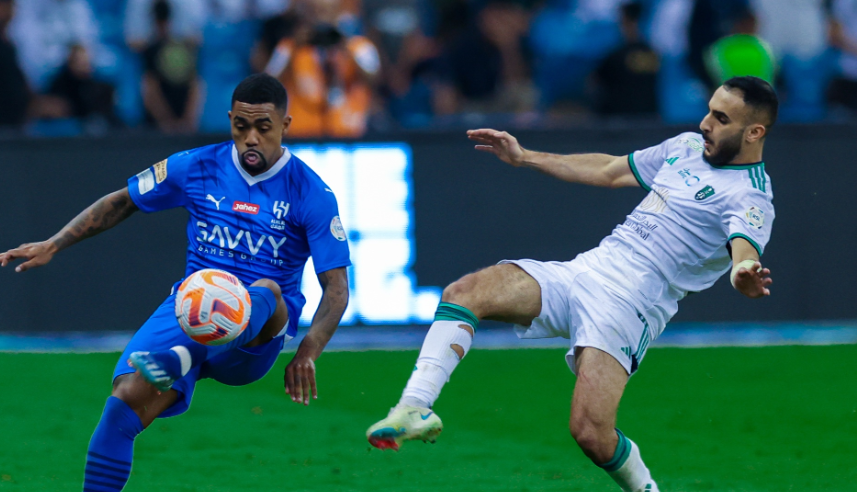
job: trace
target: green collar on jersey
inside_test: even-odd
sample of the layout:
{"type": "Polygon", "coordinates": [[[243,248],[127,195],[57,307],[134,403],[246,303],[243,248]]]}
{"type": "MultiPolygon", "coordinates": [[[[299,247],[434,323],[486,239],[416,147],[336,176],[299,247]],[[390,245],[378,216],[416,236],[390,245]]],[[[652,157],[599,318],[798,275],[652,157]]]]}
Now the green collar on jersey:
{"type": "Polygon", "coordinates": [[[749,169],[757,167],[764,167],[764,161],[754,163],[746,164],[733,164],[717,165],[709,163],[712,167],[720,169],[743,170],[749,169]]]}

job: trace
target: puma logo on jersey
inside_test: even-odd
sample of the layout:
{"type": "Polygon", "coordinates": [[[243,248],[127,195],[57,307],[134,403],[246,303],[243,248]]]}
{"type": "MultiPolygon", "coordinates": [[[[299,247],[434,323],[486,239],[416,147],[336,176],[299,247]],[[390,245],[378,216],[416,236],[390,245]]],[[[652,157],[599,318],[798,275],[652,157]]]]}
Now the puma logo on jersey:
{"type": "Polygon", "coordinates": [[[221,200],[217,200],[210,194],[206,195],[206,200],[212,201],[216,206],[217,210],[219,210],[220,202],[224,200],[225,196],[220,199],[221,200]]]}

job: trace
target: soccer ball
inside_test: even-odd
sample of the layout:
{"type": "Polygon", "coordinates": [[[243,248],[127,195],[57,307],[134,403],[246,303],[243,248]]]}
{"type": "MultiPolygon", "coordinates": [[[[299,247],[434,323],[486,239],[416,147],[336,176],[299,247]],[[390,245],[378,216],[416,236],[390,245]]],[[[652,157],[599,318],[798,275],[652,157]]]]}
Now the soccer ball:
{"type": "Polygon", "coordinates": [[[251,313],[251,300],[247,290],[238,278],[227,272],[215,269],[202,269],[186,278],[178,288],[175,303],[175,314],[182,329],[192,340],[205,345],[222,345],[235,339],[248,325],[251,313]]]}

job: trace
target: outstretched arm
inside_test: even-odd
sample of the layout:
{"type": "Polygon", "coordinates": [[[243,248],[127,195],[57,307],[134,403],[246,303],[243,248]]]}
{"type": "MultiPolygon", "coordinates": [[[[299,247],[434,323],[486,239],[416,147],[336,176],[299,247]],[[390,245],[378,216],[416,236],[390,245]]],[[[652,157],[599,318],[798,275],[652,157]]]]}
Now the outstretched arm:
{"type": "Polygon", "coordinates": [[[319,305],[307,334],[300,345],[293,359],[285,368],[284,382],[286,393],[291,396],[293,401],[309,405],[311,392],[313,398],[317,398],[314,361],[318,358],[336,330],[347,305],[349,296],[347,272],[345,266],[322,272],[318,276],[323,292],[319,305]]]}
{"type": "Polygon", "coordinates": [[[514,136],[507,133],[491,129],[480,129],[467,131],[468,138],[476,142],[476,150],[492,153],[503,161],[516,167],[529,167],[559,179],[571,182],[609,188],[640,186],[629,165],[628,156],[616,156],[594,153],[565,155],[537,152],[523,148],[514,136]]]}
{"type": "Polygon", "coordinates": [[[737,236],[731,240],[731,251],[733,267],[730,276],[733,287],[746,296],[752,298],[758,298],[770,295],[769,287],[772,282],[769,268],[762,268],[758,252],[750,242],[737,236]]]}
{"type": "Polygon", "coordinates": [[[57,252],[82,240],[100,233],[111,228],[128,217],[138,209],[131,199],[127,187],[103,197],[83,211],[50,239],[41,242],[24,244],[16,248],[0,254],[0,267],[6,267],[12,260],[25,258],[25,262],[16,267],[16,272],[22,272],[28,269],[47,264],[57,252]]]}

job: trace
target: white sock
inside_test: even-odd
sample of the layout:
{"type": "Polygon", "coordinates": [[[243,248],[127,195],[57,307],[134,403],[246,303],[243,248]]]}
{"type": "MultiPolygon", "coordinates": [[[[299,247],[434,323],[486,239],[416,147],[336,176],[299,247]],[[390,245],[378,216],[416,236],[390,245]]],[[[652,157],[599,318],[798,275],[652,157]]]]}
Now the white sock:
{"type": "Polygon", "coordinates": [[[468,351],[471,345],[474,328],[471,323],[458,320],[447,320],[435,320],[430,328],[422,346],[415,368],[404,390],[400,404],[430,408],[438,397],[442,388],[460,361],[468,351]]]}
{"type": "Polygon", "coordinates": [[[648,469],[643,462],[637,445],[617,430],[619,441],[614,459],[607,465],[602,466],[624,492],[658,492],[659,490],[648,469]],[[616,463],[612,463],[615,459],[616,463]]]}
{"type": "Polygon", "coordinates": [[[170,350],[174,352],[178,355],[180,361],[181,367],[181,375],[183,376],[187,374],[190,369],[192,365],[192,357],[188,349],[184,346],[173,346],[170,350]]]}

